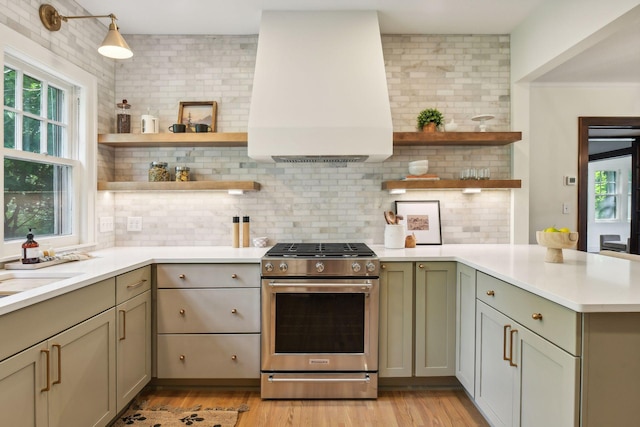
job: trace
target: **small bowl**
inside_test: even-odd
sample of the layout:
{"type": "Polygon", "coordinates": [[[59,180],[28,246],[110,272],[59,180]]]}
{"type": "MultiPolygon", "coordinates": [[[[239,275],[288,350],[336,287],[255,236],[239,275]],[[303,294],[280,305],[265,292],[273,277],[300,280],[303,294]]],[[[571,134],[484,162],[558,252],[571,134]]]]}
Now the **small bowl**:
{"type": "Polygon", "coordinates": [[[260,247],[258,248],[266,247],[268,242],[268,238],[266,237],[257,237],[253,238],[253,243],[254,247],[260,247]]]}
{"type": "Polygon", "coordinates": [[[576,248],[578,241],[579,233],[575,232],[552,232],[536,231],[536,237],[537,243],[541,246],[546,247],[547,251],[545,257],[545,262],[554,263],[563,263],[563,258],[562,249],[576,248]]]}
{"type": "Polygon", "coordinates": [[[409,162],[409,173],[412,175],[422,175],[427,173],[428,171],[428,160],[418,160],[420,161],[415,161],[409,162]]]}

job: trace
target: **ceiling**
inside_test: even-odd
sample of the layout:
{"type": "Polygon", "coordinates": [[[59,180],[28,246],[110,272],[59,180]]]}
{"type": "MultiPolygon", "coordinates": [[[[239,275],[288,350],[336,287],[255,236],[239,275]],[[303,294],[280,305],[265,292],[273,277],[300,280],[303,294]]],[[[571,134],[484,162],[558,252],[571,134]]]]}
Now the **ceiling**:
{"type": "MultiPolygon", "coordinates": [[[[262,10],[377,10],[382,34],[509,34],[543,2],[556,0],[232,0],[138,0],[134,1],[128,0],[75,0],[91,14],[116,14],[122,34],[209,34],[221,35],[242,34],[258,34],[262,10]]],[[[627,30],[618,32],[538,78],[536,82],[593,82],[640,83],[640,25],[634,25],[627,30]]],[[[67,12],[60,9],[62,16],[67,12]]]]}

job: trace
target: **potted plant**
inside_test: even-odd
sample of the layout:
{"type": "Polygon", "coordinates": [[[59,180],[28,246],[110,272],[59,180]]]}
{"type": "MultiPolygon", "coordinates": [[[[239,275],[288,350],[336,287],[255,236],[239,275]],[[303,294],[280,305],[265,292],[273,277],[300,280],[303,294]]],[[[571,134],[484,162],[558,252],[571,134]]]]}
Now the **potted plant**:
{"type": "Polygon", "coordinates": [[[417,118],[417,128],[426,132],[435,132],[438,126],[442,125],[443,121],[443,115],[436,109],[432,108],[428,108],[420,112],[417,118]]]}

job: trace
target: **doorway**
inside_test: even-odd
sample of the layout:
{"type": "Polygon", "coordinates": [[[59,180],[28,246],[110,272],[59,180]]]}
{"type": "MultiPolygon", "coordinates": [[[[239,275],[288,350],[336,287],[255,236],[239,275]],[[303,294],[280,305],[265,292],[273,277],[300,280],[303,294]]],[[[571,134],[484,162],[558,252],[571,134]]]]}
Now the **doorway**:
{"type": "Polygon", "coordinates": [[[578,249],[584,251],[596,251],[593,246],[599,247],[599,235],[606,234],[617,235],[626,247],[621,249],[630,253],[638,254],[640,234],[640,117],[579,117],[578,194],[578,231],[581,237],[578,243],[578,249]],[[595,203],[596,197],[600,203],[597,210],[595,203]],[[596,195],[596,185],[599,189],[596,195]]]}

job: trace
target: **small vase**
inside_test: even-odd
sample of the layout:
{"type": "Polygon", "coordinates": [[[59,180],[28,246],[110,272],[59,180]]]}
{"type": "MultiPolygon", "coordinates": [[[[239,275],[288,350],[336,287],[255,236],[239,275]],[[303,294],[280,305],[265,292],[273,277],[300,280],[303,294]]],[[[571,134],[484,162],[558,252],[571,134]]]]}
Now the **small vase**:
{"type": "Polygon", "coordinates": [[[423,132],[427,132],[431,133],[432,132],[436,132],[436,124],[433,122],[429,122],[423,126],[423,132]]]}

